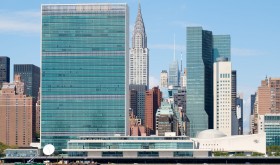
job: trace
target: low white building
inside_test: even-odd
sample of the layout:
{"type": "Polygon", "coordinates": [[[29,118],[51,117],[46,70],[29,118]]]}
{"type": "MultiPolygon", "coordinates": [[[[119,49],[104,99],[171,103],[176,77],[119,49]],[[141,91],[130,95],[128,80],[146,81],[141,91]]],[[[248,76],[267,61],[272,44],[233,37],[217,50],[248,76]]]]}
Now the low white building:
{"type": "Polygon", "coordinates": [[[209,129],[211,130],[206,130],[199,133],[197,137],[192,139],[195,143],[195,148],[198,149],[209,149],[212,151],[235,152],[256,152],[265,154],[266,152],[266,134],[263,132],[258,134],[242,135],[228,136],[222,132],[217,130],[209,129]]]}
{"type": "Polygon", "coordinates": [[[128,136],[94,137],[80,137],[80,139],[73,140],[69,140],[67,144],[67,148],[62,151],[67,152],[69,157],[77,157],[84,156],[82,157],[101,158],[115,158],[113,157],[122,158],[152,158],[150,157],[159,158],[173,158],[196,157],[207,157],[211,154],[210,149],[196,149],[193,142],[189,137],[183,136],[173,136],[174,134],[169,133],[168,136],[148,136],[144,137],[128,136]]]}

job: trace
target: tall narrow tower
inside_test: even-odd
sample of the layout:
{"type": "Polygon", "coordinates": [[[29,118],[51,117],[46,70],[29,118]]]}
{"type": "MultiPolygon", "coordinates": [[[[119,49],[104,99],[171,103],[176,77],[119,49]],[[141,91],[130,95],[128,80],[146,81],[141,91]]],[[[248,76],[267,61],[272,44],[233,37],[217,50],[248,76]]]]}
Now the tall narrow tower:
{"type": "Polygon", "coordinates": [[[173,60],[171,64],[169,66],[168,84],[168,86],[179,86],[180,76],[178,61],[176,59],[176,55],[175,40],[175,35],[174,37],[174,47],[173,60]]]}
{"type": "Polygon", "coordinates": [[[130,68],[129,77],[130,81],[129,82],[130,84],[139,85],[149,85],[149,50],[147,47],[147,37],[146,35],[144,23],[142,18],[141,9],[140,3],[139,3],[137,16],[132,39],[132,47],[130,50],[130,68]]]}

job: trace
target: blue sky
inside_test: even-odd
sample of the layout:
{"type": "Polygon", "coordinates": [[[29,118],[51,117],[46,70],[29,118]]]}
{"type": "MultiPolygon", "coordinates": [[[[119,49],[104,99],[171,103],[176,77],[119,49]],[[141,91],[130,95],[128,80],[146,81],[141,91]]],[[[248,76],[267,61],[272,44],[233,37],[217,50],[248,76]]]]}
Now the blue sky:
{"type": "MultiPolygon", "coordinates": [[[[186,61],[186,26],[202,26],[205,30],[209,30],[216,34],[231,34],[232,57],[233,69],[237,70],[238,78],[238,92],[244,94],[245,114],[244,119],[246,127],[248,131],[249,95],[256,91],[261,81],[267,75],[273,77],[280,77],[280,35],[279,31],[280,23],[279,19],[280,11],[280,1],[274,0],[269,1],[259,0],[231,0],[227,1],[221,0],[165,0],[161,1],[157,0],[141,0],[142,12],[148,38],[148,47],[150,50],[150,80],[153,86],[158,83],[160,72],[164,69],[168,70],[168,66],[173,57],[173,36],[175,33],[176,39],[176,54],[178,59],[180,59],[180,53],[183,52],[183,64],[185,67],[186,61]]],[[[130,28],[132,31],[136,17],[138,4],[138,0],[70,0],[11,0],[0,2],[0,56],[9,56],[11,59],[11,65],[16,64],[30,63],[40,66],[40,4],[75,3],[90,3],[101,2],[128,3],[130,10],[130,28]]]]}

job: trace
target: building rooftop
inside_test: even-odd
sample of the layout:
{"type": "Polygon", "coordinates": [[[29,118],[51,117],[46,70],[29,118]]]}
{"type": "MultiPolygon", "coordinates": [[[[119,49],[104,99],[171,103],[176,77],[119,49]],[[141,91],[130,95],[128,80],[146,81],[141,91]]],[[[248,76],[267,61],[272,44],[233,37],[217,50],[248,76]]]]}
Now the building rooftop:
{"type": "Polygon", "coordinates": [[[2,89],[14,89],[15,88],[15,84],[5,83],[4,82],[2,89]]]}
{"type": "Polygon", "coordinates": [[[156,116],[163,115],[173,115],[173,111],[171,107],[171,104],[165,101],[163,102],[161,102],[161,107],[157,110],[156,115],[156,116]]]}
{"type": "Polygon", "coordinates": [[[227,135],[220,131],[219,130],[209,129],[210,130],[205,130],[200,132],[197,136],[198,139],[210,139],[217,138],[226,137],[227,135]]]}

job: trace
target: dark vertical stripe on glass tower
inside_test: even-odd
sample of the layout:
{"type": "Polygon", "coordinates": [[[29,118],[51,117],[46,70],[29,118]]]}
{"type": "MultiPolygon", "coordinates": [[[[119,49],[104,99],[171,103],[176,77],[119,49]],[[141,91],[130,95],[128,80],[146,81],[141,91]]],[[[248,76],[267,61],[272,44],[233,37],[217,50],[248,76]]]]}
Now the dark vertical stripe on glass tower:
{"type": "Polygon", "coordinates": [[[117,134],[126,135],[126,122],[128,103],[127,104],[128,80],[128,26],[128,6],[125,4],[80,4],[78,5],[42,5],[42,75],[41,132],[41,140],[42,146],[51,143],[60,151],[67,146],[67,140],[71,139],[75,139],[81,136],[107,136],[117,134]]]}
{"type": "Polygon", "coordinates": [[[213,127],[213,55],[212,51],[213,47],[213,41],[212,32],[203,30],[202,27],[187,27],[187,109],[186,113],[189,120],[189,124],[187,132],[188,136],[195,137],[199,132],[213,127]]]}

